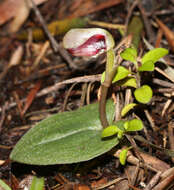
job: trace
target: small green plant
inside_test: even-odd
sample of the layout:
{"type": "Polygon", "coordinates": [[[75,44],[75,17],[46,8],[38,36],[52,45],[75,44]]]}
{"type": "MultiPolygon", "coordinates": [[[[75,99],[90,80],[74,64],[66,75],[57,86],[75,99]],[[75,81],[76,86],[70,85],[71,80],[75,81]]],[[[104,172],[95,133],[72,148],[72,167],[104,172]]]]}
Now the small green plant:
{"type": "MultiPolygon", "coordinates": [[[[141,73],[145,71],[153,71],[155,62],[168,53],[167,49],[159,48],[152,50],[145,54],[142,58],[138,57],[138,53],[136,49],[131,46],[131,36],[128,36],[117,48],[117,53],[116,55],[114,49],[115,43],[111,34],[104,29],[96,28],[91,28],[89,29],[71,29],[65,36],[63,42],[64,47],[74,56],[90,56],[95,57],[102,53],[106,52],[106,68],[101,79],[101,96],[99,104],[92,104],[84,107],[72,112],[67,112],[53,115],[37,124],[36,126],[27,132],[17,144],[11,153],[10,158],[15,161],[29,164],[44,165],[55,164],[74,163],[89,160],[106,152],[119,143],[121,138],[123,138],[129,132],[142,130],[143,124],[141,120],[135,118],[127,119],[125,117],[128,113],[131,110],[139,104],[146,104],[152,99],[152,90],[149,86],[145,84],[141,86],[141,73]],[[122,118],[120,121],[114,121],[114,103],[110,100],[106,100],[109,87],[113,84],[122,87],[132,88],[135,99],[136,102],[132,102],[124,106],[120,114],[122,118]],[[133,64],[133,66],[127,68],[121,64],[125,61],[129,61],[129,65],[133,64]],[[122,49],[123,45],[126,47],[122,49]]],[[[120,153],[120,163],[124,165],[125,164],[127,152],[130,148],[129,147],[120,153]]]]}
{"type": "MultiPolygon", "coordinates": [[[[139,103],[143,104],[147,104],[151,99],[153,95],[153,92],[150,86],[146,85],[140,85],[141,83],[141,73],[147,71],[154,71],[155,66],[154,65],[158,60],[167,54],[168,54],[168,50],[167,50],[163,48],[157,48],[150,51],[145,54],[142,58],[138,57],[138,54],[136,49],[132,47],[130,47],[126,49],[119,55],[123,58],[122,59],[134,64],[131,71],[121,66],[118,66],[116,73],[116,74],[113,78],[112,83],[117,83],[117,85],[122,86],[127,86],[135,88],[134,93],[135,100],[139,103]],[[122,80],[122,84],[118,82],[122,80]],[[126,81],[126,84],[123,82],[126,81]]],[[[117,134],[118,138],[123,136],[126,132],[131,131],[135,131],[142,130],[143,126],[142,122],[138,119],[133,119],[129,121],[125,121],[123,128],[118,130],[118,128],[118,126],[116,125],[109,126],[104,129],[102,133],[102,137],[108,137],[117,134]],[[123,130],[120,132],[119,130],[123,130]]],[[[130,103],[126,105],[122,108],[121,115],[123,117],[131,110],[136,106],[139,105],[136,103],[130,103]]],[[[121,156],[120,161],[121,164],[125,164],[125,160],[124,155],[126,157],[128,149],[124,149],[120,155],[121,156]]],[[[104,82],[105,76],[105,71],[102,76],[102,82],[104,82]]]]}
{"type": "Polygon", "coordinates": [[[125,148],[120,152],[119,159],[121,164],[124,165],[125,165],[128,151],[133,147],[127,147],[129,148],[125,148]]]}
{"type": "MultiPolygon", "coordinates": [[[[167,50],[163,48],[157,48],[152,50],[148,52],[141,58],[137,57],[137,52],[135,48],[126,48],[120,55],[124,60],[128,61],[133,64],[132,71],[128,70],[122,66],[118,66],[116,74],[113,78],[112,83],[116,83],[119,86],[126,86],[133,87],[135,88],[134,93],[135,100],[139,103],[146,104],[151,100],[153,93],[153,92],[150,86],[146,85],[140,85],[141,83],[141,73],[145,71],[153,71],[154,69],[154,65],[157,61],[168,53],[168,50],[167,50]],[[122,81],[122,82],[119,81],[123,80],[122,81]]],[[[139,105],[136,103],[131,103],[124,106],[121,112],[121,116],[123,117],[131,110],[136,106],[139,105]]],[[[110,132],[110,126],[104,130],[105,132],[104,134],[106,135],[108,129],[108,135],[110,132]]],[[[104,82],[105,76],[105,71],[102,76],[102,78],[101,82],[104,82]]],[[[137,125],[137,130],[142,130],[138,128],[138,123],[137,125]]],[[[134,129],[136,132],[136,127],[134,129]]]]}

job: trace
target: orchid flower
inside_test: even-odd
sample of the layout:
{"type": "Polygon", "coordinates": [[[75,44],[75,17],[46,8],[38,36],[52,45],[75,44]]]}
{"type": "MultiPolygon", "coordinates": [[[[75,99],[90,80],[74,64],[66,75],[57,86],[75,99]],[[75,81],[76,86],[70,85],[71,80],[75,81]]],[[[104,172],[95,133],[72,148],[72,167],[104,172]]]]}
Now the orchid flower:
{"type": "Polygon", "coordinates": [[[107,120],[106,113],[106,101],[108,89],[112,82],[112,80],[116,72],[117,65],[116,67],[115,64],[115,54],[113,49],[115,45],[114,39],[113,38],[111,34],[107,31],[103,29],[99,28],[90,28],[82,29],[76,28],[78,29],[72,29],[68,32],[66,34],[63,39],[63,45],[65,49],[74,56],[82,56],[86,57],[87,56],[96,57],[102,53],[107,52],[107,58],[105,75],[105,79],[101,86],[101,96],[99,106],[100,118],[103,128],[107,127],[109,124],[107,120]]]}
{"type": "Polygon", "coordinates": [[[76,28],[78,29],[73,29],[66,33],[66,34],[63,39],[63,44],[64,48],[68,50],[73,56],[95,56],[95,57],[104,52],[105,52],[114,47],[115,44],[111,34],[105,30],[100,28],[92,28],[80,29],[76,28]]]}

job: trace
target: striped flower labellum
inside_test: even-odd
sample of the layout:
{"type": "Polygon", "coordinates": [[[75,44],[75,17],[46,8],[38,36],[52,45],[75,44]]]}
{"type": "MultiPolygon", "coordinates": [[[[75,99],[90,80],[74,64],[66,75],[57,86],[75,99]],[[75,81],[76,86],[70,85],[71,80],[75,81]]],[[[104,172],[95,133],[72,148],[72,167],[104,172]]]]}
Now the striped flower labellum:
{"type": "Polygon", "coordinates": [[[75,56],[93,56],[99,54],[101,52],[105,51],[106,49],[105,37],[102,35],[95,35],[91,37],[85,42],[85,43],[76,48],[70,48],[68,49],[69,53],[70,53],[75,56]]]}
{"type": "Polygon", "coordinates": [[[103,29],[97,28],[90,28],[88,29],[73,29],[68,32],[64,37],[63,42],[64,47],[74,56],[91,56],[95,57],[104,52],[114,47],[114,41],[110,33],[103,29]]]}

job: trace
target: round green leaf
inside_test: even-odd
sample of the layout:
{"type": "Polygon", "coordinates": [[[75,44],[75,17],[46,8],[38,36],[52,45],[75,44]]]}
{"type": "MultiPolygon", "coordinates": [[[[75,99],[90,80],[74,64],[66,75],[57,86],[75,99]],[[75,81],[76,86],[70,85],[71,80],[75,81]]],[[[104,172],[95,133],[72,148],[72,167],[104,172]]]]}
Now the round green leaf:
{"type": "Polygon", "coordinates": [[[128,123],[126,127],[126,132],[131,131],[129,132],[134,131],[138,131],[143,129],[143,124],[141,120],[137,119],[133,119],[129,121],[126,122],[128,123]]]}
{"type": "Polygon", "coordinates": [[[123,117],[132,109],[137,105],[136,103],[132,103],[130,104],[126,104],[128,105],[124,106],[121,112],[121,116],[123,117]]]}
{"type": "MultiPolygon", "coordinates": [[[[126,69],[126,68],[122,66],[118,66],[116,74],[112,82],[113,83],[123,79],[127,77],[130,73],[130,71],[126,69]]],[[[101,83],[103,83],[105,79],[105,72],[103,72],[101,78],[101,83]]]]}
{"type": "MultiPolygon", "coordinates": [[[[17,162],[36,165],[46,165],[57,164],[74,163],[89,160],[98,156],[108,151],[120,142],[116,136],[105,141],[101,139],[101,133],[103,129],[100,122],[99,116],[99,112],[98,103],[96,104],[92,104],[71,112],[66,112],[55,114],[38,123],[35,127],[31,128],[18,142],[10,155],[10,159],[17,162]]],[[[109,123],[113,121],[115,107],[112,101],[109,101],[108,100],[106,110],[109,123]]]]}
{"type": "Polygon", "coordinates": [[[154,63],[156,62],[161,58],[168,54],[168,50],[164,48],[157,48],[153,49],[149,51],[143,56],[142,60],[142,64],[143,64],[150,61],[154,63]]]}
{"type": "Polygon", "coordinates": [[[136,61],[137,56],[137,52],[135,48],[126,48],[128,49],[124,49],[126,50],[121,53],[121,57],[125,60],[135,63],[136,61]]]}
{"type": "Polygon", "coordinates": [[[138,71],[154,71],[155,65],[154,67],[154,62],[150,60],[151,61],[147,61],[141,65],[138,69],[138,71]]]}
{"type": "Polygon", "coordinates": [[[148,103],[151,99],[153,94],[152,90],[148,85],[144,85],[134,91],[134,95],[137,101],[144,104],[148,103]]]}
{"type": "Polygon", "coordinates": [[[101,137],[103,138],[112,136],[118,133],[118,128],[114,125],[110,125],[112,126],[109,126],[102,131],[102,133],[101,137]]]}
{"type": "Polygon", "coordinates": [[[127,153],[129,149],[124,149],[120,152],[119,159],[120,163],[123,165],[125,165],[127,156],[127,153]]]}
{"type": "Polygon", "coordinates": [[[122,66],[118,66],[116,74],[112,82],[113,83],[123,79],[127,77],[130,73],[130,71],[124,67],[122,66]]]}

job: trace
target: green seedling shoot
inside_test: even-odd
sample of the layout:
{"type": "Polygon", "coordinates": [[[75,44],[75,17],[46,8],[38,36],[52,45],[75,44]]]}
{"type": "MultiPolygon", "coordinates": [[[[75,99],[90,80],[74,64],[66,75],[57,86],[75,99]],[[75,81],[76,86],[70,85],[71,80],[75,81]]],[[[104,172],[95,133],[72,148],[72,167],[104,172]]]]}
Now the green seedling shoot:
{"type": "Polygon", "coordinates": [[[125,165],[128,151],[133,147],[127,147],[129,148],[125,148],[120,152],[119,159],[120,163],[123,165],[125,165]]]}

